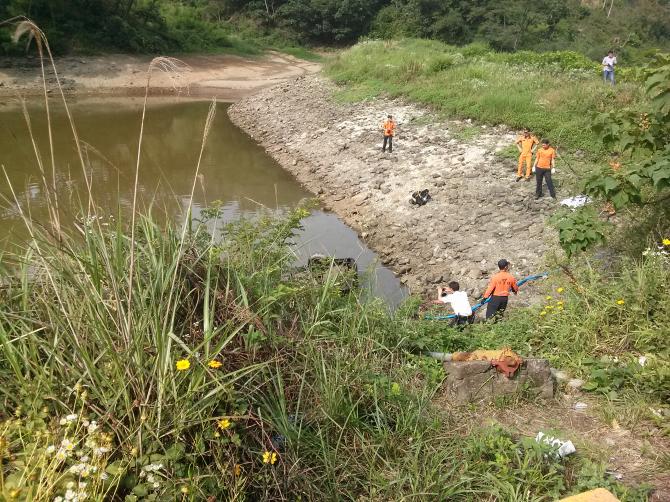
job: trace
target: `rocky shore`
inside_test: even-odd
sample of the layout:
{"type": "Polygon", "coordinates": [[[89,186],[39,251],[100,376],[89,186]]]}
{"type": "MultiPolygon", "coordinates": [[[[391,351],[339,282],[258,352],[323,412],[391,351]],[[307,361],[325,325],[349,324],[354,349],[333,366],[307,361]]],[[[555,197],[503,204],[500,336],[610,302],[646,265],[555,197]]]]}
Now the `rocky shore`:
{"type": "MultiPolygon", "coordinates": [[[[534,182],[515,182],[516,161],[497,156],[498,152],[513,143],[516,134],[503,127],[474,126],[460,121],[443,121],[425,109],[402,101],[381,99],[352,104],[341,104],[332,99],[337,87],[322,76],[306,76],[263,90],[236,103],[229,110],[231,119],[260,143],[276,160],[319,198],[325,207],[337,213],[409,287],[412,293],[431,295],[436,285],[451,280],[458,280],[470,294],[479,295],[496,269],[496,262],[503,257],[513,262],[513,273],[519,277],[541,271],[546,254],[556,246],[556,231],[545,222],[558,205],[549,198],[534,201],[534,182]],[[390,112],[399,125],[392,154],[381,152],[381,122],[390,112]],[[428,188],[433,199],[421,208],[409,203],[411,192],[428,188]]],[[[520,296],[529,299],[531,288],[520,296]]]]}

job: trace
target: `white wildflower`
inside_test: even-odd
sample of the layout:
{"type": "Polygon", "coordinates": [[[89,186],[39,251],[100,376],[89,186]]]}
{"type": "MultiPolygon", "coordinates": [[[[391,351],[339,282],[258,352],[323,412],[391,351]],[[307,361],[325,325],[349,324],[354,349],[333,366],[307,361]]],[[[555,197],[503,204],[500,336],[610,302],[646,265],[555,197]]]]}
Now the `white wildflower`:
{"type": "Polygon", "coordinates": [[[46,453],[50,455],[51,454],[55,452],[56,450],[55,446],[51,445],[47,447],[46,452],[46,453]]]}
{"type": "Polygon", "coordinates": [[[73,421],[77,420],[78,416],[75,414],[70,414],[65,417],[65,418],[67,422],[73,422],[73,421]]]}

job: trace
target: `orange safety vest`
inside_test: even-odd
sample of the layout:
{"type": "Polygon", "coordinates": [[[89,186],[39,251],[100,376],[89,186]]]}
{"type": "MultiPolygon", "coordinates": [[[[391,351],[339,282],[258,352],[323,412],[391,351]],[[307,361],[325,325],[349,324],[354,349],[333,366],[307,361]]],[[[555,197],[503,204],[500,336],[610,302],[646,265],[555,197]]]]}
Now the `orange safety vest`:
{"type": "Polygon", "coordinates": [[[483,296],[487,298],[490,296],[509,296],[510,289],[517,294],[518,288],[516,280],[511,274],[505,271],[500,271],[492,277],[486,291],[483,296]]]}
{"type": "Polygon", "coordinates": [[[394,136],[395,128],[396,130],[396,125],[395,121],[391,120],[387,120],[383,123],[382,127],[384,131],[384,135],[387,136],[394,136]]]}
{"type": "Polygon", "coordinates": [[[551,163],[555,156],[555,149],[551,147],[546,148],[540,147],[536,152],[536,165],[538,168],[547,169],[551,167],[551,163]]]}

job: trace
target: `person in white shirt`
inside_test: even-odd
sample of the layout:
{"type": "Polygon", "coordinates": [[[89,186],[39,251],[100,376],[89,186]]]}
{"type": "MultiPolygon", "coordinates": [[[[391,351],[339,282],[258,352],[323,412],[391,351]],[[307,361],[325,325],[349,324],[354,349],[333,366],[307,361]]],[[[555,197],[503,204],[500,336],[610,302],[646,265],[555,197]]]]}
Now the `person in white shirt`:
{"type": "Polygon", "coordinates": [[[603,74],[604,82],[606,83],[609,81],[611,85],[615,84],[614,68],[617,63],[616,57],[611,49],[607,55],[607,56],[603,58],[602,64],[603,68],[603,74]]]}
{"type": "Polygon", "coordinates": [[[450,304],[456,316],[454,320],[453,324],[461,327],[461,330],[466,324],[474,322],[474,317],[471,306],[467,297],[467,293],[460,291],[459,283],[455,281],[450,281],[447,287],[442,287],[438,288],[438,299],[433,303],[440,304],[450,304]]]}

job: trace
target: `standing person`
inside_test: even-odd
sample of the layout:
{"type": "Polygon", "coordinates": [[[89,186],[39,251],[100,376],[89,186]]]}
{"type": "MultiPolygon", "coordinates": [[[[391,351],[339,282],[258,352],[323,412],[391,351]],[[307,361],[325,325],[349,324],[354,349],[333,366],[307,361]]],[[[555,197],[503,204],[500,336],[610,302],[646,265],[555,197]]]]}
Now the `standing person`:
{"type": "Polygon", "coordinates": [[[395,134],[396,127],[396,123],[393,119],[392,115],[388,115],[387,120],[383,122],[382,127],[383,132],[384,136],[383,143],[382,152],[386,151],[387,143],[389,148],[389,153],[392,153],[393,147],[393,138],[395,134]]]}
{"type": "Polygon", "coordinates": [[[463,328],[465,325],[474,321],[474,316],[466,293],[461,291],[459,283],[455,281],[450,281],[447,287],[442,287],[438,288],[438,299],[433,303],[440,304],[450,304],[456,316],[452,324],[463,328]]]}
{"type": "Polygon", "coordinates": [[[615,84],[615,74],[614,68],[617,63],[617,59],[612,50],[610,50],[607,55],[603,59],[602,63],[603,69],[603,74],[604,82],[607,84],[608,80],[613,87],[615,84]]]}
{"type": "Polygon", "coordinates": [[[487,304],[486,319],[491,319],[493,316],[502,317],[507,306],[508,302],[509,292],[511,291],[516,295],[519,289],[515,278],[509,273],[510,263],[505,259],[501,259],[498,263],[499,272],[492,277],[486,290],[483,297],[491,299],[487,304]]]}
{"type": "Polygon", "coordinates": [[[528,128],[525,128],[521,136],[518,137],[515,143],[520,153],[518,164],[517,176],[516,181],[520,181],[522,178],[522,169],[525,161],[526,166],[526,172],[525,177],[526,181],[530,181],[531,171],[532,157],[537,145],[540,143],[537,137],[531,134],[528,128]]]}
{"type": "Polygon", "coordinates": [[[549,140],[545,139],[542,142],[542,146],[537,150],[534,167],[536,175],[536,200],[543,196],[543,180],[546,180],[547,187],[552,198],[556,199],[556,196],[553,183],[551,176],[553,170],[555,166],[555,160],[556,152],[554,148],[550,146],[549,140]]]}

